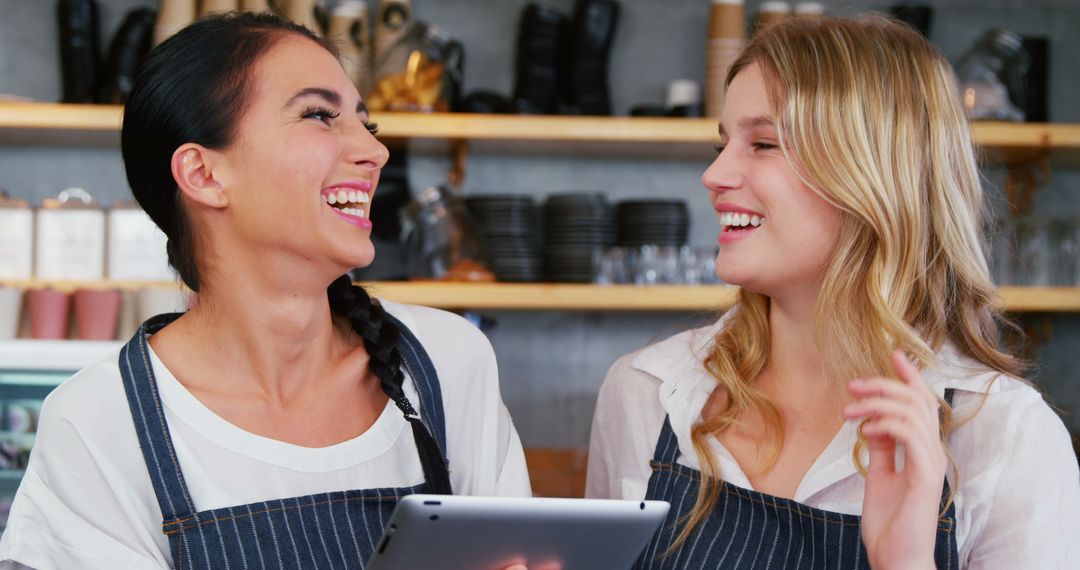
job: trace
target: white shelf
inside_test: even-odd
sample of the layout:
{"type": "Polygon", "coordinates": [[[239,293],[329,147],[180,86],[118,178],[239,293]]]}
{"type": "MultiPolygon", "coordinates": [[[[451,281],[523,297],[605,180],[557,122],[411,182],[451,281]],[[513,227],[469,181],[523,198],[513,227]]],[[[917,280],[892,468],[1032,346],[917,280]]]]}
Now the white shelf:
{"type": "Polygon", "coordinates": [[[76,371],[99,361],[112,351],[120,350],[124,342],[116,341],[37,340],[17,339],[0,341],[0,369],[5,370],[51,372],[76,371]]]}

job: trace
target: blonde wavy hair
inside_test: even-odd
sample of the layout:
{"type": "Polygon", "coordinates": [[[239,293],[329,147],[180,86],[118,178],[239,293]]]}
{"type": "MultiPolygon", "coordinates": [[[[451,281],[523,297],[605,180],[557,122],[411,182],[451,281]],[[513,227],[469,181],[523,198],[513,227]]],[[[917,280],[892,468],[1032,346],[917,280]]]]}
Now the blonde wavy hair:
{"type": "MultiPolygon", "coordinates": [[[[889,355],[898,347],[912,356],[921,370],[933,365],[935,353],[949,340],[962,353],[1003,374],[1019,375],[1020,362],[999,349],[999,324],[1004,321],[981,245],[984,201],[972,138],[952,69],[944,57],[916,31],[889,19],[876,16],[856,20],[829,18],[792,18],[760,33],[748,44],[727,75],[728,86],[740,71],[756,63],[766,80],[780,144],[789,162],[813,191],[844,213],[837,249],[824,275],[815,315],[815,340],[837,383],[871,375],[894,376],[889,355]]],[[[736,425],[743,411],[760,414],[766,426],[767,465],[771,466],[779,455],[785,427],[777,408],[755,384],[770,355],[769,298],[742,289],[729,320],[718,334],[704,363],[724,396],[717,411],[693,429],[692,438],[703,476],[695,504],[674,543],[681,544],[714,508],[720,492],[721,473],[707,443],[710,437],[736,425]]],[[[942,444],[952,425],[951,411],[943,401],[942,444]]],[[[861,472],[862,439],[852,453],[861,472]]]]}

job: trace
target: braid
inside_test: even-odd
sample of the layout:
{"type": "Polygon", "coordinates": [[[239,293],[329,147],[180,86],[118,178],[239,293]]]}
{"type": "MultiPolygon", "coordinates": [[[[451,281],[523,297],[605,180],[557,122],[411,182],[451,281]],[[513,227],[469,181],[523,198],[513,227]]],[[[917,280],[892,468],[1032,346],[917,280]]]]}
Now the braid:
{"type": "Polygon", "coordinates": [[[343,275],[332,283],[328,288],[328,295],[331,311],[336,315],[346,318],[355,332],[361,335],[365,347],[370,357],[369,366],[378,378],[384,392],[400,406],[404,403],[408,404],[403,391],[402,357],[398,347],[399,333],[395,324],[385,317],[385,312],[379,304],[373,302],[363,287],[353,285],[348,275],[343,275]]]}
{"type": "Polygon", "coordinates": [[[332,283],[327,290],[330,307],[333,314],[346,318],[355,332],[361,335],[365,348],[369,355],[369,367],[379,379],[383,391],[396,404],[410,424],[427,484],[427,492],[433,494],[452,494],[451,487],[445,459],[437,443],[404,393],[403,386],[404,376],[402,371],[403,359],[399,348],[400,332],[393,319],[388,318],[383,308],[372,300],[363,288],[353,285],[348,275],[343,275],[332,283]]]}

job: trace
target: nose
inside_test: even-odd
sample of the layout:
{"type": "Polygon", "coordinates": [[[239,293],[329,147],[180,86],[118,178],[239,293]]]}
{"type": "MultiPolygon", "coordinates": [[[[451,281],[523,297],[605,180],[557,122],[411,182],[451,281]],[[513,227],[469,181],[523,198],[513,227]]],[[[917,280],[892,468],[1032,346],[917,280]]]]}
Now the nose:
{"type": "Polygon", "coordinates": [[[363,123],[356,121],[357,125],[353,128],[358,132],[350,133],[346,159],[351,163],[359,165],[365,169],[376,170],[381,170],[388,161],[389,152],[386,146],[376,139],[363,123]]]}
{"type": "Polygon", "coordinates": [[[735,155],[735,149],[729,147],[722,150],[702,175],[701,180],[704,187],[712,193],[721,193],[737,189],[742,186],[744,177],[740,161],[735,155]]]}

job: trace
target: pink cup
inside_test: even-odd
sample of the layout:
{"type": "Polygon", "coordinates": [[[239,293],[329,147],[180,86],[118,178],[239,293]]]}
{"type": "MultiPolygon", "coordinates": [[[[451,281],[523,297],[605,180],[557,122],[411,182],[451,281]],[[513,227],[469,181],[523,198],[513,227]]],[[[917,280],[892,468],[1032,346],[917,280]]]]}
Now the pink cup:
{"type": "Polygon", "coordinates": [[[87,289],[74,291],[74,304],[77,334],[79,339],[88,340],[114,340],[116,336],[119,317],[122,300],[122,293],[118,290],[92,290],[87,289]]]}
{"type": "Polygon", "coordinates": [[[70,305],[70,294],[52,289],[34,289],[26,292],[26,300],[28,305],[31,337],[37,339],[44,339],[57,340],[66,338],[70,305]]]}

